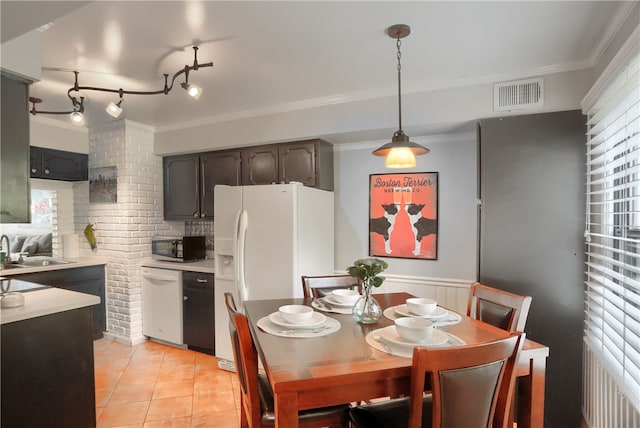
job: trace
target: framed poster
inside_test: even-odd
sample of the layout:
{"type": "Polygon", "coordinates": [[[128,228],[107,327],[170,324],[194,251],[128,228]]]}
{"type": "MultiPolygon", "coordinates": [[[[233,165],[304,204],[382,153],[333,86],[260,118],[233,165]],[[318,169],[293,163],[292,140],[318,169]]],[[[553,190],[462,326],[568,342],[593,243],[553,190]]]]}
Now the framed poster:
{"type": "Polygon", "coordinates": [[[369,242],[369,255],[374,256],[419,259],[437,260],[438,224],[438,172],[423,172],[421,173],[370,174],[369,242]]]}
{"type": "Polygon", "coordinates": [[[114,165],[107,167],[89,168],[89,197],[90,203],[117,203],[117,169],[114,165]]]}

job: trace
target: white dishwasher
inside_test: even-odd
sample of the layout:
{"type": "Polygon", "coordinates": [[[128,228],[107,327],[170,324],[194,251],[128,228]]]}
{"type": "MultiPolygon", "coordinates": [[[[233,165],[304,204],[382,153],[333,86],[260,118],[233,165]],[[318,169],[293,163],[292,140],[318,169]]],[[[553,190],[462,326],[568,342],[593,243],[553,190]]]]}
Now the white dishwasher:
{"type": "Polygon", "coordinates": [[[183,320],[182,271],[142,267],[141,272],[142,304],[142,332],[146,336],[179,345],[183,345],[183,320]]]}

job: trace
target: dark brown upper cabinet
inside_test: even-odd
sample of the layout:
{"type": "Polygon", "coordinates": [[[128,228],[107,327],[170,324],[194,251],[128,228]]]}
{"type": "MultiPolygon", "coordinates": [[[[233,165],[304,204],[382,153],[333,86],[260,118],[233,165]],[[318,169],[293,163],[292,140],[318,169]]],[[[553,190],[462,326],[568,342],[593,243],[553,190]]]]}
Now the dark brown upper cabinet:
{"type": "Polygon", "coordinates": [[[272,184],[280,182],[278,171],[278,147],[275,145],[266,145],[247,148],[242,150],[242,160],[244,165],[242,177],[242,185],[251,185],[272,184]]]}
{"type": "Polygon", "coordinates": [[[239,150],[226,150],[190,155],[171,156],[163,158],[164,182],[164,216],[165,220],[194,219],[213,219],[214,204],[213,189],[216,184],[241,185],[241,158],[239,150]]]}
{"type": "Polygon", "coordinates": [[[85,154],[31,146],[30,149],[30,174],[31,178],[36,178],[66,181],[88,181],[88,155],[85,154]]]}
{"type": "Polygon", "coordinates": [[[314,139],[273,145],[250,147],[242,150],[243,170],[242,185],[248,185],[299,182],[307,186],[330,190],[334,190],[333,173],[333,150],[332,145],[325,141],[318,139],[314,139]]]}
{"type": "Polygon", "coordinates": [[[29,223],[31,219],[30,208],[29,153],[29,108],[28,104],[29,88],[28,83],[2,73],[1,80],[1,118],[0,155],[0,223],[29,223]]]}
{"type": "Polygon", "coordinates": [[[223,151],[210,152],[200,155],[201,181],[200,205],[202,218],[213,218],[214,210],[214,186],[219,184],[228,185],[241,185],[241,153],[237,150],[227,150],[223,151]]]}

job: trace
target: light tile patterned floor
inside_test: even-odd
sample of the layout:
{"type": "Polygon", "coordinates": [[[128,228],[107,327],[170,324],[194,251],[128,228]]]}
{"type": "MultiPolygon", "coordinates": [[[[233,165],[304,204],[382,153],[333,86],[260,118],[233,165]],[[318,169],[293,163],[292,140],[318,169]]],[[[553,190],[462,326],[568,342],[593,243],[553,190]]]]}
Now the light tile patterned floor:
{"type": "Polygon", "coordinates": [[[215,357],[201,353],[177,348],[149,341],[133,347],[105,339],[94,341],[97,428],[219,428],[239,428],[239,392],[236,374],[218,369],[215,357]]]}

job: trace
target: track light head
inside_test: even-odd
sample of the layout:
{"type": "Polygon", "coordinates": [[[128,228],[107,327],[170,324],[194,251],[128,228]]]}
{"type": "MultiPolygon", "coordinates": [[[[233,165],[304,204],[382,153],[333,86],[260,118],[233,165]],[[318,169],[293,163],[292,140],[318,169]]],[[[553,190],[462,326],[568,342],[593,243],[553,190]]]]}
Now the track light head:
{"type": "Polygon", "coordinates": [[[190,96],[197,100],[201,96],[202,92],[203,91],[201,87],[185,82],[181,84],[181,88],[185,89],[190,96]]]}
{"type": "Polygon", "coordinates": [[[73,125],[78,126],[82,126],[85,124],[84,117],[83,113],[79,112],[80,111],[75,111],[71,113],[70,114],[70,118],[73,125]]]}
{"type": "Polygon", "coordinates": [[[117,104],[112,102],[107,106],[106,111],[109,115],[115,118],[118,118],[122,112],[121,103],[122,105],[123,100],[121,97],[119,101],[117,104]]]}

